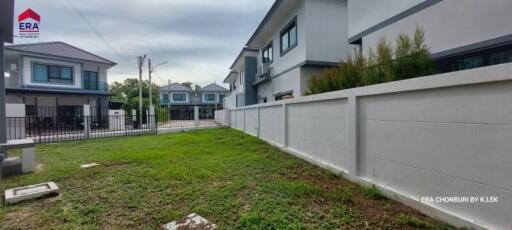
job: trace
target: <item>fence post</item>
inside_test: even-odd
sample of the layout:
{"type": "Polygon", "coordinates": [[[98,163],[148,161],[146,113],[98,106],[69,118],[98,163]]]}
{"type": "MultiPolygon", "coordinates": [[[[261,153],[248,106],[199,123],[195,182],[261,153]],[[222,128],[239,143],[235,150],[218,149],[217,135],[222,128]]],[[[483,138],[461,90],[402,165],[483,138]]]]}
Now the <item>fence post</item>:
{"type": "Polygon", "coordinates": [[[198,106],[194,106],[194,123],[196,127],[199,127],[199,108],[198,106]]]}
{"type": "Polygon", "coordinates": [[[223,110],[225,111],[224,118],[225,116],[224,120],[225,118],[224,122],[225,121],[224,125],[229,127],[231,126],[230,123],[230,110],[228,109],[223,110]]]}
{"type": "Polygon", "coordinates": [[[154,132],[156,131],[156,125],[155,112],[155,108],[154,106],[150,106],[149,111],[150,127],[151,131],[154,132]]]}
{"type": "Polygon", "coordinates": [[[287,138],[288,134],[287,129],[287,112],[286,105],[283,101],[283,147],[286,148],[288,147],[288,142],[287,138]]]}
{"type": "Polygon", "coordinates": [[[257,137],[260,138],[260,107],[258,104],[257,109],[257,137]]]}
{"type": "Polygon", "coordinates": [[[147,126],[150,126],[150,118],[149,109],[147,109],[145,110],[146,120],[146,127],[150,129],[152,128],[147,126]]]}
{"type": "Polygon", "coordinates": [[[90,105],[86,104],[84,104],[83,107],[84,125],[85,138],[86,137],[88,139],[90,135],[91,124],[90,115],[91,117],[90,105]]]}
{"type": "Polygon", "coordinates": [[[358,156],[358,115],[357,100],[357,96],[353,95],[348,97],[348,125],[349,131],[348,129],[349,141],[349,174],[354,177],[358,176],[358,163],[359,165],[358,156]]]}
{"type": "Polygon", "coordinates": [[[246,132],[246,110],[247,109],[243,108],[243,131],[246,132]]]}

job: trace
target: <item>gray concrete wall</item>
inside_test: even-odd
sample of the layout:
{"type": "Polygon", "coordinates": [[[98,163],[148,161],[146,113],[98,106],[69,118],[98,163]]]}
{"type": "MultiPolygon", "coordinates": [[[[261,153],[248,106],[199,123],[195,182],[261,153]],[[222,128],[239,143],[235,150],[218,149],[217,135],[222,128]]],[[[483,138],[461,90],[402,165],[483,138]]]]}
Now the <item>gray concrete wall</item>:
{"type": "MultiPolygon", "coordinates": [[[[512,25],[510,22],[512,15],[509,13],[512,9],[512,5],[509,0],[492,0],[488,1],[474,0],[465,0],[463,1],[442,1],[391,24],[386,26],[363,37],[362,46],[364,53],[367,53],[370,48],[375,49],[380,39],[384,38],[389,42],[395,42],[396,37],[401,33],[406,33],[412,36],[417,25],[421,26],[425,31],[425,35],[426,43],[430,48],[431,53],[435,54],[441,52],[505,36],[512,34],[512,25]]],[[[386,8],[389,12],[393,12],[393,8],[398,5],[404,5],[401,0],[396,3],[387,4],[386,8]]],[[[373,11],[365,11],[370,18],[373,14],[373,11]]],[[[373,7],[375,1],[372,1],[368,6],[373,7]]],[[[360,0],[352,2],[359,2],[356,4],[363,4],[360,0]]],[[[410,1],[411,4],[418,0],[410,1]]]]}
{"type": "Polygon", "coordinates": [[[492,66],[345,90],[234,109],[229,111],[231,118],[230,125],[258,137],[283,150],[323,167],[346,175],[349,179],[364,184],[375,184],[389,197],[416,208],[422,212],[458,226],[495,229],[506,229],[512,225],[512,185],[511,181],[512,143],[512,74],[512,63],[492,66]],[[482,203],[424,202],[421,197],[470,197],[498,197],[498,203],[482,203]]]}

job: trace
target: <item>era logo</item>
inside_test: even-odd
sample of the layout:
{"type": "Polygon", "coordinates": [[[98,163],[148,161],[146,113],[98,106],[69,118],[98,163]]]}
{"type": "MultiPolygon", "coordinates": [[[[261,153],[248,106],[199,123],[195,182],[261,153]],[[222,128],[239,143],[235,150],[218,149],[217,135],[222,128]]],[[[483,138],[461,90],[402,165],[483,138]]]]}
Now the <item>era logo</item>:
{"type": "Polygon", "coordinates": [[[22,38],[35,38],[39,37],[39,28],[41,19],[40,15],[36,13],[36,12],[29,8],[23,12],[18,16],[19,30],[19,37],[22,38]]]}

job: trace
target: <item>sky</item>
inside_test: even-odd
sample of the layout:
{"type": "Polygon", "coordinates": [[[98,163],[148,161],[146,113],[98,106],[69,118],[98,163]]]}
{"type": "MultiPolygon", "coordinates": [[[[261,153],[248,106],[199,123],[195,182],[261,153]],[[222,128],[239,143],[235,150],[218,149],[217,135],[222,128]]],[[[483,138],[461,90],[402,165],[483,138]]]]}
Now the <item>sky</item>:
{"type": "MultiPolygon", "coordinates": [[[[215,82],[220,85],[229,71],[229,67],[270,8],[274,0],[17,0],[15,4],[15,17],[30,7],[41,16],[40,35],[38,39],[15,38],[14,44],[62,41],[118,63],[119,64],[108,71],[108,82],[121,81],[127,78],[138,78],[137,57],[146,54],[154,66],[165,61],[169,63],[158,67],[152,75],[153,81],[160,85],[165,85],[169,82],[192,82],[203,86],[215,82]]],[[[144,63],[143,80],[148,78],[147,61],[144,63]]]]}

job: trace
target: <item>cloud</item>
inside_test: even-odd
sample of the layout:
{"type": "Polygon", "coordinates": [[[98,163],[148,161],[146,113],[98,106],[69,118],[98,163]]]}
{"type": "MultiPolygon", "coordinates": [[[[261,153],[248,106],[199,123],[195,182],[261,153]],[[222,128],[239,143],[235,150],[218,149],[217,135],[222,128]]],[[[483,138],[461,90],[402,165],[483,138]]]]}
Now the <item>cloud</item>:
{"type": "MultiPolygon", "coordinates": [[[[16,12],[19,13],[27,8],[32,8],[42,15],[41,32],[40,40],[28,40],[16,39],[17,43],[52,41],[64,41],[111,60],[120,64],[109,71],[109,81],[121,81],[126,78],[138,76],[136,56],[147,54],[155,64],[164,61],[170,62],[158,68],[155,79],[159,84],[166,84],[168,79],[175,81],[190,81],[205,85],[215,81],[221,82],[227,73],[229,66],[268,10],[274,0],[143,0],[90,0],[86,1],[72,0],[25,0],[16,2],[16,12]],[[81,13],[113,48],[103,42],[89,27],[80,15],[81,13]]],[[[143,76],[147,79],[147,68],[143,76]]]]}

